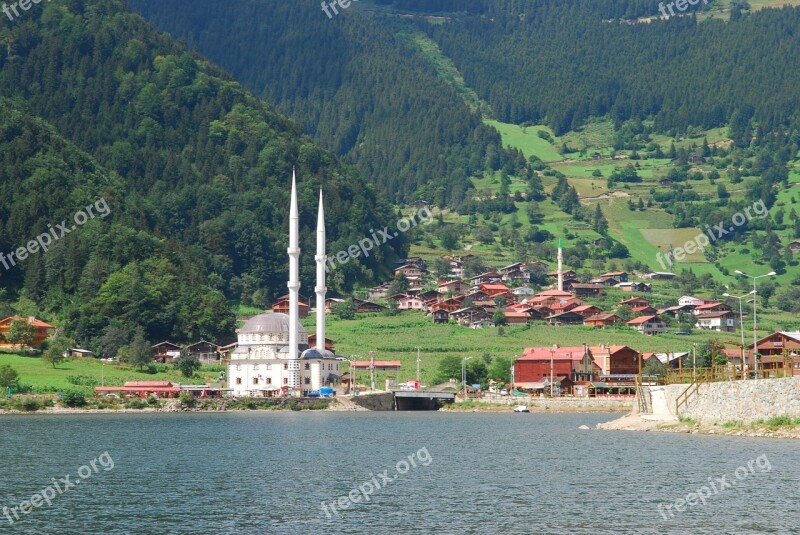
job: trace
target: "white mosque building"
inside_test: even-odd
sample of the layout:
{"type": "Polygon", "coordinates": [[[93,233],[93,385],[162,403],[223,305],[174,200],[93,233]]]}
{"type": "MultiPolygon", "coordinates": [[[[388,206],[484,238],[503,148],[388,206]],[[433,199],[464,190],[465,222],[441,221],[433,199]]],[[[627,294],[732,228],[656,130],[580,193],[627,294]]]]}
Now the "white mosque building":
{"type": "Polygon", "coordinates": [[[295,177],[293,172],[290,210],[289,277],[289,315],[277,313],[263,313],[249,319],[238,332],[238,345],[232,353],[228,369],[229,387],[235,397],[260,397],[282,395],[304,395],[309,392],[337,382],[340,374],[340,363],[330,351],[324,349],[325,331],[325,263],[326,259],[324,214],[322,195],[320,191],[317,227],[317,250],[315,255],[317,283],[315,288],[316,298],[316,340],[320,342],[320,350],[308,347],[308,333],[299,322],[298,302],[299,290],[299,223],[295,177]]]}

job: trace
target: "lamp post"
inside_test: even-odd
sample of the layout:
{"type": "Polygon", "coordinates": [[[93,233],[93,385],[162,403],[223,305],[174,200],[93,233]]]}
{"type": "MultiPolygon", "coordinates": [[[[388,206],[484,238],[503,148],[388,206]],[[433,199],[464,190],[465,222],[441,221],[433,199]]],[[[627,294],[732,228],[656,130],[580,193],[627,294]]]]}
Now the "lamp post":
{"type": "Polygon", "coordinates": [[[105,363],[101,363],[101,387],[104,387],[104,367],[105,363]]]}
{"type": "Polygon", "coordinates": [[[775,276],[776,272],[773,271],[765,275],[755,276],[749,275],[739,270],[735,270],[736,274],[753,279],[753,348],[754,371],[758,371],[757,335],[757,292],[756,283],[757,279],[767,277],[775,276]]]}
{"type": "Polygon", "coordinates": [[[351,355],[349,359],[345,359],[349,364],[350,370],[350,384],[351,382],[350,395],[355,397],[355,359],[356,355],[351,355]]]}
{"type": "Polygon", "coordinates": [[[742,303],[742,299],[751,295],[754,295],[755,290],[741,296],[737,296],[726,293],[721,294],[726,297],[737,299],[739,303],[740,327],[741,337],[742,359],[742,366],[743,378],[747,378],[744,373],[744,367],[746,363],[744,344],[743,317],[742,303]]]}
{"type": "Polygon", "coordinates": [[[558,346],[557,344],[553,344],[550,351],[551,356],[550,363],[550,394],[552,398],[554,395],[554,353],[558,346]]]}
{"type": "Polygon", "coordinates": [[[473,357],[464,357],[462,360],[462,376],[463,394],[466,399],[466,361],[471,359],[473,357]]]}

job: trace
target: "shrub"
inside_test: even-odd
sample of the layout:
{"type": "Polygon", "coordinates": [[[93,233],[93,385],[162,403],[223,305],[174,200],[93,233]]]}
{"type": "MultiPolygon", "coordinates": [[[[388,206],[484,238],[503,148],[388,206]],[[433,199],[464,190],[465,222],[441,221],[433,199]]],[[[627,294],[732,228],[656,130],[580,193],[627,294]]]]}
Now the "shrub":
{"type": "Polygon", "coordinates": [[[64,393],[61,399],[62,404],[67,407],[84,407],[87,403],[86,398],[84,393],[76,390],[71,390],[64,393]]]}
{"type": "Polygon", "coordinates": [[[146,402],[151,406],[156,406],[160,403],[159,402],[158,398],[154,396],[149,396],[151,397],[148,397],[146,402]]]}
{"type": "Polygon", "coordinates": [[[190,408],[194,407],[197,403],[197,399],[193,395],[186,392],[182,392],[179,398],[181,406],[190,408]]]}
{"type": "MultiPolygon", "coordinates": [[[[126,408],[131,409],[140,410],[145,408],[148,406],[148,402],[140,398],[134,398],[127,401],[125,405],[126,408]]],[[[154,399],[156,398],[151,398],[154,399]]]]}
{"type": "Polygon", "coordinates": [[[12,407],[18,410],[29,412],[35,412],[43,407],[42,403],[38,399],[32,398],[25,398],[23,399],[18,399],[12,403],[12,407]]]}

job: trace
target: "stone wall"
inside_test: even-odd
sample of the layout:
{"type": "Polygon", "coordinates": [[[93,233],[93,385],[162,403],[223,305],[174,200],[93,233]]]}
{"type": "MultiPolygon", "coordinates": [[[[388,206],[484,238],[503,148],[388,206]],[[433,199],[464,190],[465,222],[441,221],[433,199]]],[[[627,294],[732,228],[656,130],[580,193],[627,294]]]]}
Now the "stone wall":
{"type": "MultiPolygon", "coordinates": [[[[691,418],[699,422],[710,424],[737,421],[744,423],[750,423],[757,420],[786,415],[795,418],[800,418],[800,377],[793,378],[748,380],[712,383],[701,385],[698,392],[692,395],[686,405],[681,407],[678,416],[691,418]]],[[[688,387],[685,385],[667,385],[666,390],[670,412],[675,413],[675,401],[678,395],[688,387]]]]}

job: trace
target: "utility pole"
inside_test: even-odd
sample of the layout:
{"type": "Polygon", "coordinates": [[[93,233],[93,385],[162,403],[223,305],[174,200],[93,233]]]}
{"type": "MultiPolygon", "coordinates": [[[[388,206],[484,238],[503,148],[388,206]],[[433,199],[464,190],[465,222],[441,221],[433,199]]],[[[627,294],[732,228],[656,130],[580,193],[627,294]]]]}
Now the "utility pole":
{"type": "Polygon", "coordinates": [[[420,356],[420,349],[421,348],[417,347],[417,360],[416,358],[417,370],[416,378],[419,388],[420,378],[420,365],[421,361],[420,356]]]}
{"type": "Polygon", "coordinates": [[[369,355],[370,357],[370,379],[371,383],[370,390],[371,392],[375,390],[375,374],[374,355],[374,351],[370,351],[369,355]]]}

